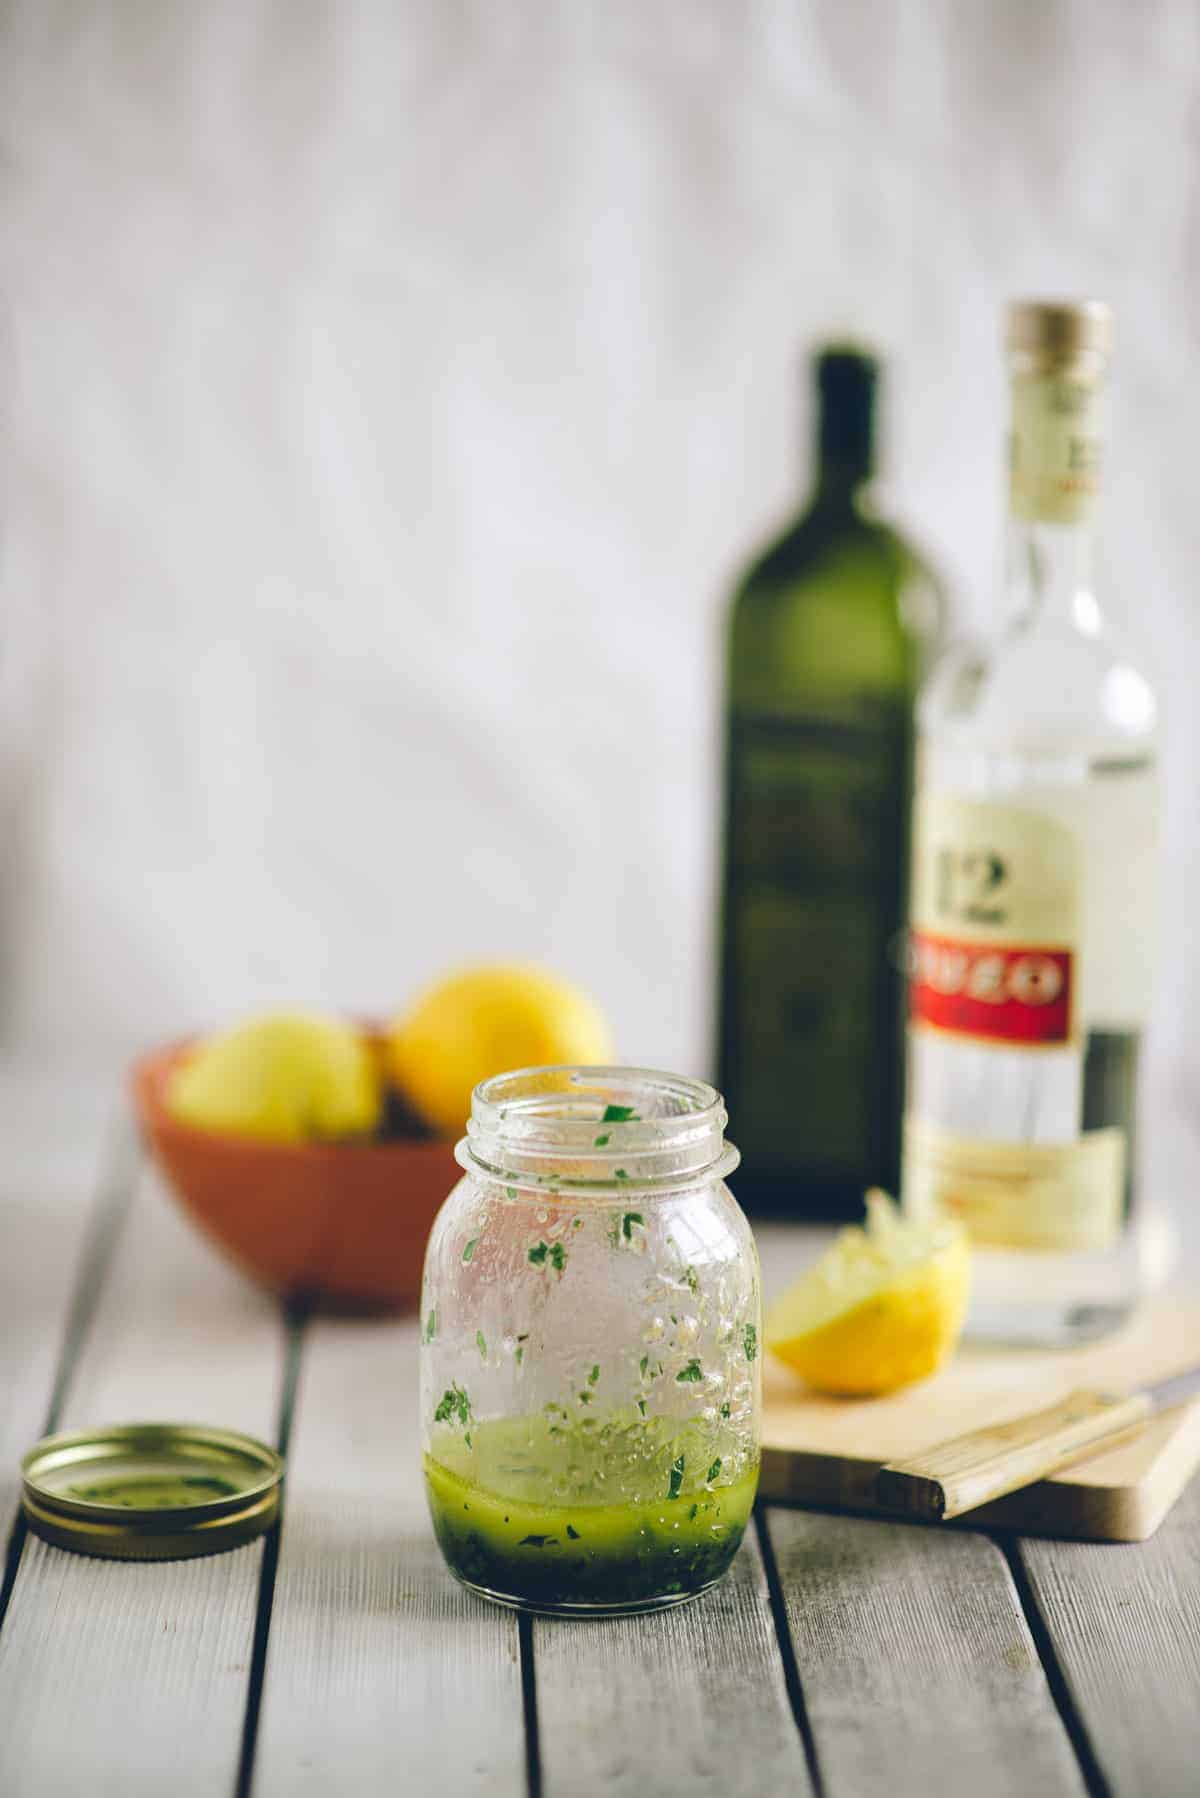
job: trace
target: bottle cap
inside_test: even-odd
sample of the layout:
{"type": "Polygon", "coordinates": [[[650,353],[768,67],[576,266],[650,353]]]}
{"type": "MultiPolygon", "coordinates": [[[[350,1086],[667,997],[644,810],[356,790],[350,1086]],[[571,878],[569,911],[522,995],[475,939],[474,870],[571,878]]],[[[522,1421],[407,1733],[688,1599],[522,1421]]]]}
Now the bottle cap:
{"type": "Polygon", "coordinates": [[[1113,313],[1106,303],[1095,300],[1064,302],[1023,300],[1010,303],[1006,318],[1005,342],[1007,350],[1045,365],[1056,365],[1095,359],[1105,362],[1111,354],[1113,343],[1113,313]]]}
{"type": "Polygon", "coordinates": [[[869,351],[851,344],[836,344],[824,348],[816,358],[815,369],[820,411],[819,452],[822,461],[839,463],[865,475],[871,471],[874,463],[874,410],[880,363],[869,351]]]}
{"type": "Polygon", "coordinates": [[[134,1423],[44,1438],[22,1460],[22,1507],[32,1531],[57,1546],[85,1554],[124,1559],[153,1560],[193,1557],[237,1547],[264,1533],[278,1517],[284,1462],[265,1444],[238,1431],[171,1423],[134,1423]]]}

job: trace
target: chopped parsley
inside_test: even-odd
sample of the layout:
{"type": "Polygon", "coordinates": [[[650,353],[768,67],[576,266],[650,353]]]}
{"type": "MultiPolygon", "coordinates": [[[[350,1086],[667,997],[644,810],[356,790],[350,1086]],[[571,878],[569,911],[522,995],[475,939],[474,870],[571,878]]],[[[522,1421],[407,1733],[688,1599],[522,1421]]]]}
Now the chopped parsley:
{"type": "Polygon", "coordinates": [[[626,1181],[630,1178],[627,1172],[624,1168],[618,1168],[614,1170],[614,1177],[617,1181],[622,1182],[626,1181]]]}
{"type": "Polygon", "coordinates": [[[694,1296],[698,1294],[699,1282],[696,1269],[690,1265],[683,1270],[682,1279],[694,1296]]]}
{"type": "Polygon", "coordinates": [[[676,1376],[677,1383],[692,1383],[699,1382],[702,1378],[702,1370],[700,1361],[694,1356],[676,1376]]]}
{"type": "Polygon", "coordinates": [[[593,1146],[597,1148],[607,1147],[611,1139],[610,1133],[603,1133],[595,1138],[593,1146]]]}
{"type": "Polygon", "coordinates": [[[548,1263],[560,1274],[565,1267],[566,1253],[561,1242],[548,1243],[541,1239],[537,1244],[528,1250],[528,1259],[531,1264],[542,1267],[548,1263]]]}
{"type": "Polygon", "coordinates": [[[720,1408],[720,1416],[724,1419],[728,1419],[731,1413],[731,1408],[730,1404],[727,1400],[720,1408]]]}
{"type": "Polygon", "coordinates": [[[468,1263],[472,1260],[479,1238],[477,1237],[468,1241],[464,1248],[462,1255],[462,1259],[464,1263],[468,1263]]]}
{"type": "Polygon", "coordinates": [[[487,1347],[486,1340],[481,1330],[477,1330],[475,1339],[481,1358],[486,1359],[487,1353],[487,1347]]]}
{"type": "Polygon", "coordinates": [[[536,1534],[531,1534],[522,1539],[517,1546],[528,1546],[539,1548],[549,1545],[557,1545],[557,1538],[553,1536],[536,1534]]]}
{"type": "Polygon", "coordinates": [[[722,1464],[722,1460],[719,1456],[712,1464],[709,1469],[706,1478],[706,1483],[710,1484],[716,1480],[721,1472],[722,1464]]]}
{"type": "Polygon", "coordinates": [[[571,1540],[576,1541],[581,1539],[580,1533],[574,1529],[572,1525],[568,1523],[566,1527],[566,1535],[571,1540]]]}
{"type": "Polygon", "coordinates": [[[577,1394],[578,1402],[582,1404],[590,1404],[592,1401],[592,1395],[590,1391],[581,1391],[577,1394]]]}
{"type": "Polygon", "coordinates": [[[681,1489],[685,1467],[685,1455],[681,1454],[671,1465],[669,1480],[668,1499],[672,1500],[678,1497],[681,1489]]]}
{"type": "Polygon", "coordinates": [[[515,1359],[517,1366],[521,1365],[525,1351],[523,1345],[518,1345],[515,1352],[515,1359]]]}
{"type": "Polygon", "coordinates": [[[645,1399],[639,1397],[636,1401],[641,1415],[645,1417],[647,1408],[645,1399]]]}
{"type": "Polygon", "coordinates": [[[457,1418],[458,1422],[465,1427],[469,1423],[471,1416],[470,1402],[467,1392],[456,1383],[452,1383],[439,1402],[434,1413],[434,1422],[448,1422],[457,1418]]]}
{"type": "Polygon", "coordinates": [[[640,1121],[634,1107],[613,1104],[608,1104],[600,1121],[604,1123],[634,1121],[640,1121]]]}
{"type": "Polygon", "coordinates": [[[635,1212],[626,1212],[622,1217],[621,1233],[626,1241],[631,1241],[633,1225],[644,1226],[644,1218],[642,1214],[635,1212]]]}
{"type": "Polygon", "coordinates": [[[516,1187],[509,1185],[505,1187],[506,1196],[511,1200],[516,1200],[519,1196],[516,1187]]]}
{"type": "Polygon", "coordinates": [[[464,1437],[465,1445],[470,1449],[472,1446],[472,1439],[470,1431],[466,1431],[464,1437]]]}
{"type": "Polygon", "coordinates": [[[694,1520],[697,1516],[699,1507],[697,1503],[694,1502],[690,1507],[688,1515],[689,1521],[694,1520]]]}
{"type": "Polygon", "coordinates": [[[642,1378],[647,1378],[648,1362],[648,1355],[643,1355],[640,1360],[639,1367],[642,1378]]]}
{"type": "Polygon", "coordinates": [[[758,1353],[757,1330],[756,1326],[748,1323],[743,1328],[743,1345],[746,1358],[750,1363],[756,1359],[758,1353]]]}
{"type": "Polygon", "coordinates": [[[600,1370],[599,1365],[595,1364],[591,1369],[588,1378],[588,1383],[593,1386],[598,1382],[600,1370]]]}
{"type": "Polygon", "coordinates": [[[431,1343],[436,1336],[437,1322],[437,1311],[435,1306],[429,1313],[426,1324],[424,1337],[425,1343],[431,1343]]]}

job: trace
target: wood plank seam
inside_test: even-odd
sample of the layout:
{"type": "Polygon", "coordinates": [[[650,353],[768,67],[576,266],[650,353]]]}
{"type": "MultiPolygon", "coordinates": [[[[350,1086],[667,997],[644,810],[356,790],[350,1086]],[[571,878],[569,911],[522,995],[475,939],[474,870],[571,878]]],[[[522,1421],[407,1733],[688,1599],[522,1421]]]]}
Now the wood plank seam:
{"type": "MultiPolygon", "coordinates": [[[[278,1519],[267,1538],[260,1573],[256,1616],[235,1792],[235,1798],[249,1798],[253,1782],[254,1763],[265,1678],[281,1538],[286,1519],[287,1497],[285,1476],[278,1519]]],[[[285,1311],[283,1320],[287,1341],[277,1420],[275,1447],[286,1462],[289,1449],[304,1343],[311,1307],[298,1303],[285,1311]]]]}
{"type": "MultiPolygon", "coordinates": [[[[142,1169],[141,1149],[132,1120],[123,1107],[110,1127],[79,1258],[62,1341],[56,1363],[54,1379],[41,1426],[42,1436],[56,1430],[67,1393],[95,1314],[142,1169]]],[[[4,1626],[29,1530],[22,1511],[18,1509],[6,1542],[3,1573],[0,1577],[0,1631],[4,1626]]]]}
{"type": "Polygon", "coordinates": [[[1028,1577],[1022,1558],[1019,1539],[992,1534],[991,1538],[1005,1559],[1054,1702],[1075,1755],[1090,1798],[1112,1798],[1110,1785],[1102,1770],[1087,1728],[1056,1649],[1046,1620],[1028,1577]]]}
{"type": "Polygon", "coordinates": [[[518,1635],[526,1750],[526,1774],[528,1798],[542,1798],[543,1787],[538,1722],[535,1654],[531,1616],[522,1612],[518,1618],[518,1635]]]}
{"type": "Polygon", "coordinates": [[[795,1720],[802,1742],[815,1798],[825,1798],[825,1791],[816,1744],[787,1617],[778,1568],[767,1522],[767,1508],[760,1503],[755,1505],[754,1522],[767,1580],[771,1611],[784,1672],[785,1683],[795,1720]]]}

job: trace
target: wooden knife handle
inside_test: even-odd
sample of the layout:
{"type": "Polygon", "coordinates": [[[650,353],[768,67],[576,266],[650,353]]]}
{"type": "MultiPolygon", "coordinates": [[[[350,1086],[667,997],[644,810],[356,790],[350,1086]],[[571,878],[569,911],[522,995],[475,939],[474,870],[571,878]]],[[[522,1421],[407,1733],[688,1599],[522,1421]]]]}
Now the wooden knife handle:
{"type": "Polygon", "coordinates": [[[876,1495],[880,1504],[890,1510],[927,1521],[947,1520],[1048,1476],[1090,1455],[1096,1445],[1149,1417],[1153,1403],[1147,1394],[1124,1395],[1086,1389],[1075,1391],[1044,1410],[974,1431],[937,1445],[913,1457],[883,1466],[876,1478],[876,1495]]]}

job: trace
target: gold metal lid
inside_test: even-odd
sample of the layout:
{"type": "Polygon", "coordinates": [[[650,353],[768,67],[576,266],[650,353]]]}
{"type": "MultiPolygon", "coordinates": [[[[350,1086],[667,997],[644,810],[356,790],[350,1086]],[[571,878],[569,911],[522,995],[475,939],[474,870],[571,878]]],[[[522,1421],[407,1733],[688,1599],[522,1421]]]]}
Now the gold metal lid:
{"type": "Polygon", "coordinates": [[[284,1464],[279,1454],[262,1442],[236,1431],[169,1423],[136,1423],[44,1438],[22,1459],[22,1506],[31,1529],[52,1544],[80,1553],[116,1558],[146,1560],[183,1558],[223,1551],[249,1542],[267,1530],[278,1516],[284,1464]]]}
{"type": "Polygon", "coordinates": [[[1109,359],[1113,344],[1113,316],[1111,308],[1104,302],[1095,300],[1055,301],[1020,300],[1009,304],[1006,316],[1005,343],[1010,352],[1047,365],[1070,363],[1082,359],[1109,359]]]}

